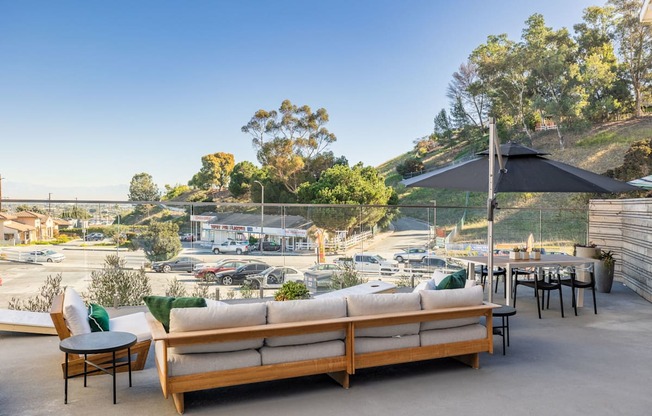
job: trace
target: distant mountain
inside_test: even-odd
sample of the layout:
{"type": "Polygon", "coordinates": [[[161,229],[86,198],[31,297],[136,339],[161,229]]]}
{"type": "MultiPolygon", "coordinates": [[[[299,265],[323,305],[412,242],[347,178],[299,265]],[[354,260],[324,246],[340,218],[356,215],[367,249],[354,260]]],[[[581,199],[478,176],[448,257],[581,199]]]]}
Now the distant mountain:
{"type": "Polygon", "coordinates": [[[35,199],[46,200],[51,196],[52,200],[98,200],[127,201],[129,190],[129,185],[125,184],[121,185],[95,186],[58,186],[40,185],[2,180],[2,198],[14,200],[27,199],[35,199]]]}

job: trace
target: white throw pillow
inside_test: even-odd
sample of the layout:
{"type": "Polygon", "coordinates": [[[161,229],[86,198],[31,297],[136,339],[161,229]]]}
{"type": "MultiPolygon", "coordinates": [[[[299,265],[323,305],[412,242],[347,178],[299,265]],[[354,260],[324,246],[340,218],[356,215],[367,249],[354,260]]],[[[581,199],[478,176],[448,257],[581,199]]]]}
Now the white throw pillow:
{"type": "Polygon", "coordinates": [[[64,294],[63,315],[67,325],[72,335],[77,335],[90,333],[91,331],[90,325],[88,321],[88,314],[86,305],[79,294],[71,287],[67,287],[64,294]]]}

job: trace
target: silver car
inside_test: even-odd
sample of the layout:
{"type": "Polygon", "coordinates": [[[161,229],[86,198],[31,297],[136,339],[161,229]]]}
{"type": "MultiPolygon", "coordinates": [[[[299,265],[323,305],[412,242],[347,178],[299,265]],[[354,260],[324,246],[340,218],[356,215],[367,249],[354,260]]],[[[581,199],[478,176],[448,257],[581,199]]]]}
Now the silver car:
{"type": "Polygon", "coordinates": [[[45,249],[43,250],[38,250],[32,251],[28,253],[27,261],[32,262],[61,262],[65,259],[64,255],[55,251],[51,249],[45,249]]]}

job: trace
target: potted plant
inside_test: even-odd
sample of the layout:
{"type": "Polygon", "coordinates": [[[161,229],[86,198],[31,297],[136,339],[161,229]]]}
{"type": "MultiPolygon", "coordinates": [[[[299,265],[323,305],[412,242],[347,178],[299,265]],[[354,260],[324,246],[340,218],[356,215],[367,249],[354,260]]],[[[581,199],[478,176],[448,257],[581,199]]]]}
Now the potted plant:
{"type": "Polygon", "coordinates": [[[597,245],[592,242],[587,243],[589,244],[584,244],[576,243],[574,246],[574,255],[578,257],[593,258],[598,258],[601,250],[597,245]]]}
{"type": "Polygon", "coordinates": [[[517,260],[521,258],[520,255],[520,251],[521,251],[519,247],[514,247],[511,252],[510,250],[509,257],[512,260],[517,260]]]}
{"type": "Polygon", "coordinates": [[[595,270],[596,288],[598,292],[609,293],[613,284],[615,265],[615,260],[612,251],[608,251],[600,250],[599,254],[595,257],[601,261],[595,264],[595,270]]]}
{"type": "Polygon", "coordinates": [[[280,301],[293,300],[304,299],[308,299],[310,296],[309,290],[307,288],[303,283],[294,281],[289,281],[284,283],[281,287],[275,294],[275,300],[280,301]]]}
{"type": "Polygon", "coordinates": [[[532,248],[529,254],[529,258],[533,260],[539,260],[541,257],[541,250],[538,248],[532,248]]]}

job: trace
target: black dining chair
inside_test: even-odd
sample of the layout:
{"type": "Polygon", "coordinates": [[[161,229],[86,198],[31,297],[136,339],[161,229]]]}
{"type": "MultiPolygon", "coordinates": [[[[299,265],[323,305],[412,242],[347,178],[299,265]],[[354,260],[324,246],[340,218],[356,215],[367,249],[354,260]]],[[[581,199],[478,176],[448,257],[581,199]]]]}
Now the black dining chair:
{"type": "Polygon", "coordinates": [[[550,292],[557,290],[559,293],[561,315],[563,319],[564,316],[562,290],[561,278],[559,270],[559,267],[541,268],[541,276],[539,276],[535,273],[532,275],[528,275],[524,278],[520,278],[517,274],[514,285],[514,306],[516,306],[516,301],[517,289],[520,284],[534,289],[537,305],[538,316],[541,320],[541,311],[544,307],[549,309],[550,296],[550,292]],[[548,293],[548,299],[546,304],[546,293],[548,293]],[[541,290],[541,296],[538,294],[541,290]],[[528,276],[534,276],[531,278],[528,276]]]}
{"type": "MultiPolygon", "coordinates": [[[[502,267],[498,267],[494,269],[493,274],[496,283],[495,286],[495,293],[497,293],[498,287],[498,283],[499,277],[503,276],[503,281],[506,289],[506,269],[502,267]]],[[[486,282],[488,275],[488,267],[485,265],[475,269],[476,274],[480,273],[480,282],[484,289],[486,282]]]]}
{"type": "Polygon", "coordinates": [[[590,288],[592,290],[592,294],[594,310],[594,314],[597,314],[597,308],[595,288],[596,285],[593,264],[585,268],[575,267],[568,270],[568,275],[561,278],[561,285],[568,286],[571,288],[572,300],[572,305],[574,309],[575,316],[578,316],[577,309],[576,289],[586,289],[590,288]],[[588,274],[589,278],[588,282],[577,278],[578,272],[584,273],[588,274]]]}

